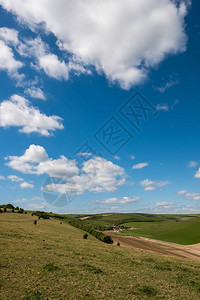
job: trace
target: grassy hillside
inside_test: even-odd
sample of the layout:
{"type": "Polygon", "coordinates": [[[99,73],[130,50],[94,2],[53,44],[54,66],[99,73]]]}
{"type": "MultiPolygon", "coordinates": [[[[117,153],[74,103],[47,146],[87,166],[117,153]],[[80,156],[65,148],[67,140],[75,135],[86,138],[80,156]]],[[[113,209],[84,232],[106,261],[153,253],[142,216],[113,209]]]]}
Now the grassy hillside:
{"type": "Polygon", "coordinates": [[[0,237],[1,241],[0,254],[0,299],[56,299],[149,299],[149,296],[153,299],[200,299],[200,262],[159,255],[149,252],[120,247],[103,243],[90,235],[87,240],[83,239],[84,232],[67,224],[54,219],[47,220],[39,219],[35,216],[19,214],[5,213],[0,215],[0,237]],[[37,225],[32,224],[37,219],[37,225]]]}
{"type": "Polygon", "coordinates": [[[98,226],[100,230],[106,229],[110,229],[114,227],[119,228],[124,228],[128,230],[123,230],[118,233],[124,235],[142,236],[165,241],[177,243],[185,245],[197,243],[200,243],[200,215],[164,215],[130,214],[108,214],[106,215],[95,215],[81,222],[85,223],[98,228],[98,226]]]}

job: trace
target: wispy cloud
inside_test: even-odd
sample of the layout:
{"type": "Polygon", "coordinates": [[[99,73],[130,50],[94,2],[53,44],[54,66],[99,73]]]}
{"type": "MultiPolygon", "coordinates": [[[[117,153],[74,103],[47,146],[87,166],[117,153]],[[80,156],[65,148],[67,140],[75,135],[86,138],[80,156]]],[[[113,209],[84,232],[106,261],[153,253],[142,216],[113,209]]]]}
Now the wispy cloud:
{"type": "Polygon", "coordinates": [[[132,169],[141,169],[149,165],[149,164],[145,162],[143,163],[139,163],[135,165],[132,166],[132,169]]]}

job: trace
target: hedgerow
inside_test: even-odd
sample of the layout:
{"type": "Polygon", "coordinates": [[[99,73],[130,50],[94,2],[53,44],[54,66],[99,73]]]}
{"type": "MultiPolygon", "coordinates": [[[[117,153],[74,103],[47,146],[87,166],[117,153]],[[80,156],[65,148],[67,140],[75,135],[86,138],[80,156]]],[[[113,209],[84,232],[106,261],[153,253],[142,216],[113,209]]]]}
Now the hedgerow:
{"type": "Polygon", "coordinates": [[[113,242],[112,238],[109,236],[104,234],[104,233],[97,231],[89,226],[86,226],[82,224],[81,225],[81,221],[70,220],[69,223],[71,225],[82,230],[87,232],[95,237],[101,241],[105,243],[112,244],[113,242]]]}

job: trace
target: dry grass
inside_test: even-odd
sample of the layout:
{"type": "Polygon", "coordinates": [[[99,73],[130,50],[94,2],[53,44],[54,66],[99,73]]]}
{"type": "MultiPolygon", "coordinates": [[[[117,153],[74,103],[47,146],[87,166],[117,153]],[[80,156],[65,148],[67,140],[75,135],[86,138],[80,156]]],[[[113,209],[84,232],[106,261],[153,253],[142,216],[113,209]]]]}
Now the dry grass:
{"type": "Polygon", "coordinates": [[[0,286],[0,299],[30,299],[34,300],[41,299],[124,299],[174,299],[200,299],[200,262],[169,257],[144,251],[108,245],[101,242],[89,235],[87,240],[83,238],[83,232],[67,224],[54,220],[38,220],[37,225],[33,225],[34,216],[5,213],[0,215],[0,286]]]}

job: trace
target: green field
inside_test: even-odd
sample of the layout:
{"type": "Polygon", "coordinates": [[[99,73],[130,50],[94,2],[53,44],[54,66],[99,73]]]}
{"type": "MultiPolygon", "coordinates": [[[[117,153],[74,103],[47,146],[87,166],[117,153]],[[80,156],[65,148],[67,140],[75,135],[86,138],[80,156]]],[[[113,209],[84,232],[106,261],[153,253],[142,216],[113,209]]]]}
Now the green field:
{"type": "Polygon", "coordinates": [[[110,226],[118,229],[121,227],[126,227],[118,233],[121,235],[126,235],[141,236],[159,240],[182,244],[185,245],[191,244],[200,243],[200,215],[158,215],[136,214],[110,214],[106,215],[95,215],[82,222],[87,223],[91,226],[98,227],[102,230],[110,226]],[[132,231],[131,228],[135,228],[132,231]]]}
{"type": "Polygon", "coordinates": [[[1,213],[0,218],[0,299],[24,299],[28,300],[47,299],[136,299],[200,299],[200,262],[196,261],[160,255],[149,252],[106,244],[89,235],[87,240],[83,239],[84,232],[65,223],[55,219],[45,220],[26,214],[1,213]],[[32,224],[37,219],[37,225],[32,224]]]}

